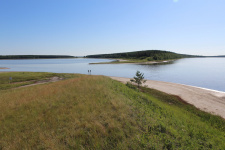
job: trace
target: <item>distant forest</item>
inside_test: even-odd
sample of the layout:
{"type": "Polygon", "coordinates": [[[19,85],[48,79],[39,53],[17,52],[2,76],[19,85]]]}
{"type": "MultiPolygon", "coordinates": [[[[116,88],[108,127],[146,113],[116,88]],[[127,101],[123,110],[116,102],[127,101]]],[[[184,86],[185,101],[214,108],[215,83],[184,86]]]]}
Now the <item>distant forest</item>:
{"type": "Polygon", "coordinates": [[[53,58],[51,59],[56,58],[75,58],[74,56],[60,55],[0,55],[0,59],[49,59],[53,58]]]}
{"type": "Polygon", "coordinates": [[[196,57],[198,56],[190,55],[178,54],[173,52],[157,50],[146,50],[142,51],[128,52],[122,53],[106,54],[92,55],[85,56],[88,58],[117,58],[134,59],[147,59],[148,61],[157,60],[161,60],[176,59],[183,58],[196,57]]]}

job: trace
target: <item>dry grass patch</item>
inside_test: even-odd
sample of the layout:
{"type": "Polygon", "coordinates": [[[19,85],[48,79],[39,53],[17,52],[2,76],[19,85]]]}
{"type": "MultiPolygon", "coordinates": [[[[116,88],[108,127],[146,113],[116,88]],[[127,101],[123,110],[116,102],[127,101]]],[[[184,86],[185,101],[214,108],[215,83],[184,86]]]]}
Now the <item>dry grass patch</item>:
{"type": "Polygon", "coordinates": [[[135,135],[129,133],[135,133],[136,129],[133,127],[127,128],[127,125],[136,123],[135,122],[134,118],[130,118],[132,112],[130,106],[126,104],[126,99],[109,88],[112,81],[102,77],[83,76],[81,77],[49,84],[20,89],[11,90],[1,94],[0,107],[1,112],[0,121],[1,119],[0,128],[2,129],[0,132],[0,145],[4,148],[49,148],[53,149],[60,148],[89,148],[93,147],[100,148],[111,148],[124,145],[125,142],[132,146],[132,140],[135,135]]]}

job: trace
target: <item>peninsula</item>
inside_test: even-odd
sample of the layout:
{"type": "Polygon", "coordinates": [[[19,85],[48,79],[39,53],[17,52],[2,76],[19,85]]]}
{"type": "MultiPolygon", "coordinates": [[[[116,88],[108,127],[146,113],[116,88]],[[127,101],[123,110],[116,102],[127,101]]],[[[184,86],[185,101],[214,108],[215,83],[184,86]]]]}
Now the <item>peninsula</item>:
{"type": "Polygon", "coordinates": [[[163,62],[166,60],[167,60],[166,62],[177,59],[184,58],[200,57],[202,56],[191,55],[183,54],[179,54],[172,52],[168,51],[156,50],[144,50],[142,51],[127,52],[121,53],[103,54],[91,55],[87,55],[86,58],[103,58],[112,59],[116,59],[117,61],[108,62],[100,63],[93,63],[96,64],[103,64],[120,63],[138,63],[151,64],[163,62]]]}

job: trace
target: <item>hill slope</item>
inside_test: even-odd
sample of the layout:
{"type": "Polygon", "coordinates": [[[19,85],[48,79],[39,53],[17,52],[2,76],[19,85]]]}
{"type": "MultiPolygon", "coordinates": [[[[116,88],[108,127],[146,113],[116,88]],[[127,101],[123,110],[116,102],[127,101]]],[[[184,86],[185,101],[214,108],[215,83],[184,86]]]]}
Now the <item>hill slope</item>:
{"type": "Polygon", "coordinates": [[[48,84],[24,88],[10,90],[0,91],[0,108],[1,112],[0,119],[0,149],[212,149],[225,149],[224,140],[225,130],[224,121],[220,118],[200,111],[189,105],[183,103],[173,96],[149,89],[142,89],[144,93],[138,91],[130,88],[123,84],[105,77],[97,76],[77,75],[75,78],[48,84]]]}

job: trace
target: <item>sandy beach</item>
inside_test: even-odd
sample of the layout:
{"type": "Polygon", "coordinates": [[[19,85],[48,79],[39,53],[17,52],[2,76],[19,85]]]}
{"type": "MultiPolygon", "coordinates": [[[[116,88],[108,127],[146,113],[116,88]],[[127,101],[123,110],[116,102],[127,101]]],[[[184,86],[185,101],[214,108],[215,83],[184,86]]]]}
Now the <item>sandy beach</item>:
{"type": "MultiPolygon", "coordinates": [[[[193,105],[203,111],[211,113],[215,115],[218,115],[225,119],[225,92],[218,91],[202,88],[191,86],[180,84],[165,82],[159,81],[147,80],[145,84],[143,85],[147,85],[150,89],[151,88],[170,94],[179,96],[181,98],[188,103],[193,105]]],[[[125,83],[130,80],[130,78],[114,77],[109,77],[111,78],[118,81],[125,83]]]]}

